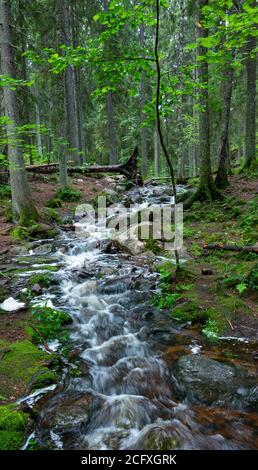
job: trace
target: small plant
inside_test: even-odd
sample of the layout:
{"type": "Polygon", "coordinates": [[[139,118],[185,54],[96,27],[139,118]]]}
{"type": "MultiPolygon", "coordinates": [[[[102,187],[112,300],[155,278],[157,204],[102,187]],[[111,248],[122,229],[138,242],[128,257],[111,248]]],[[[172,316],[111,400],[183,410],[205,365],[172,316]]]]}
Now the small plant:
{"type": "Polygon", "coordinates": [[[248,287],[247,287],[246,283],[242,282],[236,285],[236,287],[237,291],[241,294],[240,295],[244,293],[248,287]]]}
{"type": "Polygon", "coordinates": [[[154,303],[158,308],[163,309],[172,307],[181,296],[179,293],[167,293],[165,294],[160,294],[155,297],[154,303]]]}
{"type": "Polygon", "coordinates": [[[44,216],[47,221],[52,222],[58,222],[60,221],[60,217],[57,210],[54,208],[47,207],[44,211],[44,216]]]}
{"type": "Polygon", "coordinates": [[[11,196],[11,189],[9,185],[4,184],[0,184],[0,197],[1,199],[8,198],[8,200],[11,196]]]}
{"type": "Polygon", "coordinates": [[[61,201],[70,202],[76,202],[80,201],[81,197],[81,195],[80,191],[77,191],[70,188],[65,188],[67,189],[61,189],[57,192],[57,196],[61,201]]]}
{"type": "Polygon", "coordinates": [[[62,202],[60,198],[56,197],[53,197],[47,201],[45,205],[46,205],[47,208],[60,208],[62,206],[62,202]]]}
{"type": "Polygon", "coordinates": [[[65,343],[69,338],[69,333],[67,330],[63,330],[63,327],[71,323],[72,319],[70,315],[64,312],[45,306],[36,306],[32,308],[32,314],[35,321],[35,326],[32,338],[35,343],[40,343],[44,340],[48,340],[57,339],[61,342],[65,343]]]}
{"type": "Polygon", "coordinates": [[[215,341],[219,339],[220,330],[216,320],[210,319],[208,319],[203,329],[202,330],[202,334],[208,339],[212,341],[215,341]]]}

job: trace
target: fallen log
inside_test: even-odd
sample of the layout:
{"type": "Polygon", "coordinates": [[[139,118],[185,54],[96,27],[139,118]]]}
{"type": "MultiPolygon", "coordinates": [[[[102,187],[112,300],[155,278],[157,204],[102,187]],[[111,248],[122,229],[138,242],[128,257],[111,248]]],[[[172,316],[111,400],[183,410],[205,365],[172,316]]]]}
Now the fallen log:
{"type": "MultiPolygon", "coordinates": [[[[67,169],[68,174],[74,174],[76,173],[85,175],[89,174],[100,173],[118,173],[124,175],[127,179],[132,181],[135,185],[140,186],[143,184],[141,174],[137,167],[138,149],[136,146],[133,153],[127,162],[122,164],[101,166],[97,165],[89,166],[69,166],[67,169]]],[[[53,164],[33,165],[27,166],[26,170],[31,173],[44,174],[49,174],[58,171],[59,163],[54,163],[53,164]]]]}
{"type": "Polygon", "coordinates": [[[231,244],[233,245],[222,244],[216,243],[212,243],[210,244],[205,244],[203,247],[204,250],[219,250],[230,251],[246,253],[254,253],[258,254],[258,246],[242,246],[231,244]]]}

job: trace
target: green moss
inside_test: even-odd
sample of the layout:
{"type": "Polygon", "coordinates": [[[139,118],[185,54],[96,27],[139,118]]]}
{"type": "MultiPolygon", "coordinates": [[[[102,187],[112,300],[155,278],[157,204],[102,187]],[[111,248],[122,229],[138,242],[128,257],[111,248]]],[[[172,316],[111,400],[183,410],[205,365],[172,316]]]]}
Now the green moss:
{"type": "Polygon", "coordinates": [[[38,371],[32,379],[31,386],[31,391],[36,391],[34,390],[40,389],[57,382],[59,378],[59,375],[55,371],[48,369],[43,369],[38,371]]]}
{"type": "Polygon", "coordinates": [[[52,356],[40,350],[29,340],[22,340],[8,345],[10,351],[6,353],[0,362],[0,394],[7,396],[12,395],[14,390],[19,389],[22,393],[25,392],[34,375],[40,370],[48,371],[48,365],[52,356]]]}
{"type": "Polygon", "coordinates": [[[4,451],[7,450],[20,450],[22,446],[24,441],[24,437],[23,433],[14,431],[0,431],[0,450],[4,451]]]}
{"type": "Polygon", "coordinates": [[[13,405],[3,405],[5,406],[0,406],[0,430],[19,431],[23,431],[25,430],[28,423],[28,415],[22,412],[15,410],[13,405]]]}
{"type": "Polygon", "coordinates": [[[21,447],[25,439],[25,434],[29,419],[28,415],[22,412],[15,410],[14,406],[10,405],[6,406],[0,406],[0,450],[19,450],[21,447]]]}
{"type": "Polygon", "coordinates": [[[49,287],[51,284],[53,279],[53,275],[52,274],[48,272],[49,273],[43,273],[35,274],[29,278],[26,285],[30,288],[36,284],[38,284],[43,287],[49,287]]]}
{"type": "Polygon", "coordinates": [[[51,238],[55,237],[58,233],[56,229],[47,229],[43,226],[39,224],[33,224],[29,226],[24,226],[20,225],[14,229],[12,230],[12,234],[13,238],[20,240],[33,240],[41,238],[51,238]]]}
{"type": "Polygon", "coordinates": [[[25,208],[24,208],[20,214],[19,221],[19,225],[25,227],[30,227],[33,222],[35,224],[38,220],[38,214],[36,210],[33,206],[29,206],[25,208]]]}

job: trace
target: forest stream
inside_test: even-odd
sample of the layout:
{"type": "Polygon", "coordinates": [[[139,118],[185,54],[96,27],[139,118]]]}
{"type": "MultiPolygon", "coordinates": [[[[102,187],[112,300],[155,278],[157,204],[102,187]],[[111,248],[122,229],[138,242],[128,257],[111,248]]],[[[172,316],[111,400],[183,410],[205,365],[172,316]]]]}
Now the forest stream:
{"type": "MultiPolygon", "coordinates": [[[[18,254],[13,261],[19,266],[27,265],[29,269],[22,274],[20,282],[40,268],[40,259],[44,254],[44,264],[58,265],[54,283],[32,302],[56,307],[72,314],[73,322],[69,328],[76,364],[64,358],[63,380],[57,385],[52,385],[23,398],[17,402],[23,406],[39,407],[40,411],[35,428],[25,444],[25,450],[32,437],[40,448],[57,449],[245,449],[258,448],[257,435],[258,423],[257,410],[257,377],[255,367],[245,359],[250,356],[251,345],[246,339],[226,338],[218,345],[210,343],[188,322],[175,322],[153,306],[152,298],[158,287],[158,275],[154,266],[162,261],[162,257],[146,254],[131,256],[109,247],[108,232],[93,233],[84,239],[71,232],[63,232],[53,241],[40,240],[32,242],[28,255],[18,254]],[[226,361],[227,357],[237,357],[237,367],[226,361]]],[[[150,186],[132,189],[123,197],[129,197],[140,206],[147,203],[164,204],[164,186],[150,186]]],[[[58,340],[48,344],[51,349],[58,349],[58,340]]]]}

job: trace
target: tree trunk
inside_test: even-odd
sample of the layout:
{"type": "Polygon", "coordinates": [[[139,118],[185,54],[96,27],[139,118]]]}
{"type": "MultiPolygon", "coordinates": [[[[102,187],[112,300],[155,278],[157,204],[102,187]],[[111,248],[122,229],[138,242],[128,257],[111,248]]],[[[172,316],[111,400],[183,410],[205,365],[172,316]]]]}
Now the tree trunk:
{"type": "Polygon", "coordinates": [[[36,129],[37,147],[37,151],[39,156],[42,157],[43,153],[42,146],[41,124],[40,110],[39,107],[39,93],[37,88],[34,89],[35,103],[35,107],[36,123],[37,127],[36,129]]]}
{"type": "MultiPolygon", "coordinates": [[[[69,151],[69,155],[76,165],[80,164],[80,155],[78,154],[79,146],[78,142],[77,125],[77,121],[75,99],[75,97],[73,67],[70,64],[66,69],[64,74],[65,84],[65,101],[66,105],[67,127],[67,134],[70,147],[69,151]]],[[[67,46],[71,46],[71,27],[69,17],[69,5],[68,0],[63,0],[63,5],[62,24],[64,44],[67,46]]]]}
{"type": "MultiPolygon", "coordinates": [[[[147,135],[147,131],[146,127],[141,127],[140,135],[141,139],[141,147],[142,167],[142,171],[144,178],[147,174],[148,170],[148,154],[147,135]]],[[[140,96],[141,116],[141,126],[144,122],[146,117],[144,112],[144,108],[146,103],[146,76],[143,70],[141,78],[140,96]]],[[[140,45],[144,50],[145,44],[144,26],[142,23],[140,26],[140,45]]]]}
{"type": "MultiPolygon", "coordinates": [[[[59,179],[62,190],[67,187],[67,148],[66,141],[68,125],[67,126],[68,110],[67,103],[66,99],[65,94],[66,87],[65,72],[61,72],[56,78],[55,83],[55,93],[57,100],[57,110],[58,122],[56,128],[57,136],[57,140],[56,145],[58,153],[59,159],[59,179]]],[[[65,44],[64,23],[64,4],[63,0],[59,0],[57,4],[57,42],[59,47],[63,44],[65,44]]]]}
{"type": "MultiPolygon", "coordinates": [[[[126,162],[122,164],[101,166],[97,166],[75,167],[77,166],[69,167],[67,170],[69,174],[82,174],[86,175],[96,173],[118,173],[124,175],[128,179],[132,181],[137,185],[142,186],[142,180],[140,171],[138,171],[137,161],[138,157],[138,151],[137,146],[130,158],[126,162]]],[[[26,171],[39,174],[48,174],[56,172],[59,165],[54,163],[46,166],[47,164],[28,166],[26,171]]]]}
{"type": "Polygon", "coordinates": [[[116,164],[117,160],[116,143],[114,124],[113,113],[113,99],[112,92],[108,91],[106,96],[107,102],[107,108],[108,126],[108,130],[109,150],[109,164],[111,165],[116,164]]]}
{"type": "MultiPolygon", "coordinates": [[[[17,97],[17,91],[6,85],[3,90],[5,113],[11,122],[7,125],[8,149],[10,173],[10,182],[11,186],[13,211],[15,215],[19,217],[19,220],[22,225],[29,224],[32,220],[36,220],[38,216],[32,200],[30,189],[28,183],[25,167],[22,149],[18,142],[17,135],[17,128],[20,124],[17,97]]],[[[10,1],[6,0],[0,0],[0,19],[1,23],[0,28],[1,69],[3,74],[16,78],[15,68],[13,58],[11,25],[12,23],[10,5],[10,1]]]]}
{"type": "MultiPolygon", "coordinates": [[[[200,158],[200,178],[198,190],[184,203],[186,208],[190,207],[195,200],[210,201],[222,197],[216,189],[212,175],[210,151],[210,124],[209,101],[209,93],[208,88],[209,78],[208,63],[205,57],[207,51],[203,45],[199,44],[198,49],[198,56],[202,58],[199,66],[198,73],[201,92],[199,103],[200,104],[199,123],[200,158]]],[[[207,28],[203,25],[204,19],[203,8],[208,6],[210,0],[199,0],[199,14],[198,29],[200,38],[207,38],[209,33],[207,28]]]]}
{"type": "MultiPolygon", "coordinates": [[[[86,155],[86,148],[84,131],[83,126],[83,103],[81,85],[81,67],[74,67],[74,86],[75,96],[76,118],[77,116],[76,123],[77,139],[79,148],[81,155],[80,161],[85,164],[87,160],[86,155]]],[[[78,36],[79,32],[76,21],[74,21],[74,17],[78,15],[76,1],[71,6],[72,18],[71,22],[73,46],[75,49],[78,45],[78,36]]]]}
{"type": "MultiPolygon", "coordinates": [[[[247,79],[246,107],[246,127],[245,150],[245,167],[250,168],[255,161],[256,157],[256,54],[252,57],[251,53],[255,49],[256,45],[256,37],[251,37],[248,42],[247,47],[246,71],[247,79]]],[[[255,7],[257,2],[255,0],[252,5],[255,7]]]]}
{"type": "MultiPolygon", "coordinates": [[[[185,175],[185,158],[184,151],[185,153],[184,144],[184,130],[183,113],[183,109],[184,101],[182,93],[180,97],[178,111],[178,123],[179,135],[178,158],[177,180],[179,183],[184,181],[185,175]]],[[[185,4],[184,0],[180,0],[179,3],[179,44],[178,65],[180,69],[184,64],[184,45],[185,15],[185,4]]],[[[180,87],[181,93],[182,91],[182,84],[180,87]]]]}
{"type": "Polygon", "coordinates": [[[219,160],[219,165],[217,173],[215,180],[215,183],[218,188],[223,189],[227,187],[229,183],[228,180],[228,172],[230,160],[229,135],[229,131],[230,113],[232,92],[233,82],[233,70],[230,65],[226,66],[223,87],[222,110],[222,115],[221,119],[222,123],[221,136],[221,144],[219,160]]]}
{"type": "Polygon", "coordinates": [[[154,173],[155,177],[158,177],[159,173],[159,158],[160,154],[159,139],[157,128],[155,125],[154,130],[153,137],[154,155],[154,173]]]}

